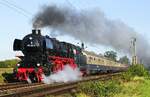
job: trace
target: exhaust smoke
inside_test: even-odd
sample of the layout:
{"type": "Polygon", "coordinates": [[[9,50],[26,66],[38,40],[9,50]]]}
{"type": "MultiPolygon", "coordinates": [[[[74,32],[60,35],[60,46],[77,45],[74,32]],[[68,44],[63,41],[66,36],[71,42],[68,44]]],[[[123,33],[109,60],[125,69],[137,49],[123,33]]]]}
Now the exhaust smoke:
{"type": "Polygon", "coordinates": [[[81,72],[77,69],[72,69],[69,65],[65,65],[63,70],[62,71],[58,71],[57,73],[52,74],[49,76],[42,75],[43,79],[44,78],[42,81],[44,82],[42,83],[49,84],[56,82],[65,82],[63,83],[69,82],[76,81],[81,79],[81,72]]]}
{"type": "Polygon", "coordinates": [[[138,59],[142,60],[142,61],[146,66],[150,65],[150,60],[149,62],[150,56],[150,51],[149,53],[150,46],[148,42],[146,40],[145,42],[145,37],[134,31],[134,29],[128,26],[124,23],[118,20],[111,20],[106,17],[104,13],[97,8],[89,10],[85,10],[79,11],[71,9],[72,8],[53,6],[46,6],[43,10],[38,12],[36,16],[34,17],[33,22],[33,26],[42,28],[43,27],[47,27],[56,31],[58,31],[59,35],[68,35],[85,42],[90,44],[108,46],[116,50],[116,51],[130,54],[130,43],[132,38],[135,37],[136,37],[137,41],[137,53],[138,59]]]}

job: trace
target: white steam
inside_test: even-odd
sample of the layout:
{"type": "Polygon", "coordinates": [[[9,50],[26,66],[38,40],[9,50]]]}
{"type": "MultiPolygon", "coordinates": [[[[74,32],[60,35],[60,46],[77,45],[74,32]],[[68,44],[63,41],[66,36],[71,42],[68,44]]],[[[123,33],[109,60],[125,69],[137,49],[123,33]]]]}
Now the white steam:
{"type": "Polygon", "coordinates": [[[30,84],[33,82],[29,79],[31,78],[27,78],[27,82],[30,84]]]}
{"type": "Polygon", "coordinates": [[[81,79],[81,71],[80,73],[79,69],[74,69],[69,66],[70,65],[65,65],[63,70],[62,71],[58,71],[58,72],[53,74],[49,76],[42,75],[43,79],[43,81],[42,79],[43,83],[50,84],[56,82],[65,82],[63,83],[68,82],[76,81],[81,79]]]}

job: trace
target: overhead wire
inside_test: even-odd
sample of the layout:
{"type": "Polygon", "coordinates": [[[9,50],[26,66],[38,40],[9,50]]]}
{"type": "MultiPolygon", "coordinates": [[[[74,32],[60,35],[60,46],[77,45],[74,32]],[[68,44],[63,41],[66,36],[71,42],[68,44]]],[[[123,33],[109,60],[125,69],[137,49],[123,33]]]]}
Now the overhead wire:
{"type": "Polygon", "coordinates": [[[7,0],[1,0],[5,2],[6,2],[11,5],[18,9],[19,9],[25,13],[29,15],[30,15],[32,14],[28,11],[15,4],[14,3],[16,2],[11,3],[13,2],[11,2],[7,0]]]}
{"type": "Polygon", "coordinates": [[[27,18],[31,18],[32,14],[24,9],[13,3],[9,1],[5,0],[1,0],[0,3],[1,4],[5,6],[18,13],[26,17],[27,18]]]}

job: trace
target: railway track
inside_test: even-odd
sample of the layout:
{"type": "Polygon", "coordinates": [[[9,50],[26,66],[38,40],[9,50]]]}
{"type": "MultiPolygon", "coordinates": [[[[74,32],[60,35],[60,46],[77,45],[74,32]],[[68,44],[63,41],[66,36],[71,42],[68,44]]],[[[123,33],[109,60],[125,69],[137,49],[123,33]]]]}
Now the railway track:
{"type": "Polygon", "coordinates": [[[25,82],[17,82],[13,83],[4,83],[0,84],[0,87],[9,86],[20,84],[25,84],[25,82]]]}
{"type": "Polygon", "coordinates": [[[42,83],[33,83],[31,84],[19,82],[20,83],[13,83],[2,85],[0,85],[0,94],[1,92],[1,91],[5,91],[5,90],[18,88],[31,86],[38,85],[42,83]]]}
{"type": "Polygon", "coordinates": [[[121,73],[113,73],[115,74],[111,74],[99,75],[86,77],[79,81],[73,82],[64,83],[50,84],[42,84],[38,83],[30,84],[26,85],[25,83],[26,86],[17,87],[13,88],[8,88],[5,90],[0,92],[0,97],[43,97],[47,95],[58,95],[62,93],[70,91],[77,88],[78,83],[80,83],[92,80],[106,80],[112,78],[113,76],[117,76],[121,73]]]}

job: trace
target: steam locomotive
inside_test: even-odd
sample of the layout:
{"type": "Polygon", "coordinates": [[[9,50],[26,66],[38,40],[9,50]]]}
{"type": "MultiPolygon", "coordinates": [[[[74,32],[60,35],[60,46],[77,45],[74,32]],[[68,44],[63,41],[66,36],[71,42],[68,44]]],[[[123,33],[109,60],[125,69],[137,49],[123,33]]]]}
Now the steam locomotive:
{"type": "Polygon", "coordinates": [[[79,46],[77,46],[70,43],[65,42],[61,42],[55,39],[56,38],[51,38],[48,36],[42,36],[40,30],[34,29],[31,34],[26,35],[22,40],[18,39],[16,39],[14,40],[13,49],[15,51],[23,51],[21,52],[25,55],[23,56],[17,56],[22,59],[21,60],[16,66],[14,69],[14,74],[16,79],[20,81],[26,81],[29,79],[33,82],[41,82],[43,78],[42,79],[42,74],[47,75],[47,76],[57,72],[63,70],[65,65],[68,65],[73,69],[79,68],[83,75],[86,74],[90,74],[104,72],[115,72],[124,70],[124,69],[128,67],[126,65],[115,62],[114,62],[94,53],[90,52],[84,50],[84,45],[83,43],[81,47],[79,46]]]}

